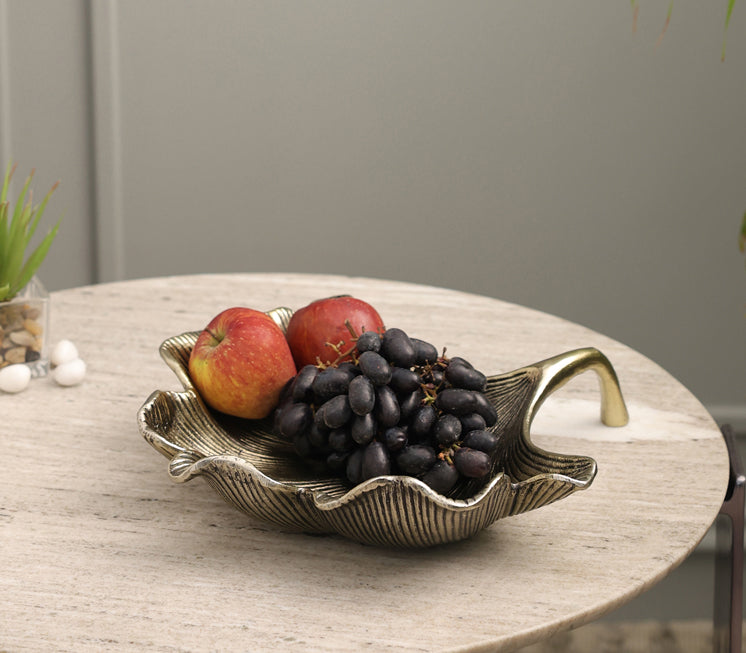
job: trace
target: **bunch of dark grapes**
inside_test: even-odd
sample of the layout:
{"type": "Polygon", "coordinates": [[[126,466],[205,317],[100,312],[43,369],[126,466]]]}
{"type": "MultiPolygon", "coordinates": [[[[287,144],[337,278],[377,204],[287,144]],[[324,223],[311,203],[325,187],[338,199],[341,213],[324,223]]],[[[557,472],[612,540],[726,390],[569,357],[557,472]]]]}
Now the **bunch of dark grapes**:
{"type": "Polygon", "coordinates": [[[498,445],[498,438],[489,428],[497,422],[496,410],[485,396],[486,376],[462,358],[440,355],[434,346],[422,340],[410,337],[402,329],[390,328],[381,333],[366,331],[359,335],[352,333],[354,345],[345,352],[337,345],[338,362],[328,365],[307,365],[286,385],[274,417],[275,434],[293,443],[298,454],[304,458],[324,460],[329,468],[343,475],[353,485],[377,476],[395,474],[415,476],[439,493],[446,494],[462,479],[484,478],[491,470],[491,455],[498,445]]]}

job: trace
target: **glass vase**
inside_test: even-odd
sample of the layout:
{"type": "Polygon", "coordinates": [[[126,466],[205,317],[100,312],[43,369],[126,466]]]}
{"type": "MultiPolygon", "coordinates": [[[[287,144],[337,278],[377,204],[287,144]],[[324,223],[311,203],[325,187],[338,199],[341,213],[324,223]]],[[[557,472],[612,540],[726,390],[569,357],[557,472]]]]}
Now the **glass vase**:
{"type": "Polygon", "coordinates": [[[48,293],[38,278],[34,276],[18,295],[7,301],[0,302],[0,368],[13,364],[24,364],[30,367],[32,378],[45,376],[49,370],[48,350],[49,298],[48,293]]]}

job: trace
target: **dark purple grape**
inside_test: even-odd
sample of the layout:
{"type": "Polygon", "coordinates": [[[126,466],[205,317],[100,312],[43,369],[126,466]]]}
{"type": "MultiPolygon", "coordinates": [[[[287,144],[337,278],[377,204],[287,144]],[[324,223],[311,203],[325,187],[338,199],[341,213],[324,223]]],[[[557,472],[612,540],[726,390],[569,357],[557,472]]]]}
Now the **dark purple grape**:
{"type": "Polygon", "coordinates": [[[465,447],[461,447],[455,451],[453,458],[454,464],[459,473],[464,476],[470,478],[482,478],[490,472],[491,466],[490,456],[484,452],[465,447]]]}
{"type": "Polygon", "coordinates": [[[436,362],[438,357],[438,350],[431,344],[423,340],[415,338],[410,338],[415,350],[415,364],[422,366],[436,362]]]}
{"type": "Polygon", "coordinates": [[[293,443],[295,450],[300,457],[305,458],[309,458],[312,454],[312,448],[309,441],[307,436],[304,434],[298,434],[293,439],[293,443]]]}
{"type": "Polygon", "coordinates": [[[341,452],[348,452],[353,446],[353,441],[349,431],[344,428],[337,428],[329,432],[328,439],[328,444],[334,451],[341,452]]]}
{"type": "Polygon", "coordinates": [[[317,408],[314,413],[314,424],[317,428],[328,431],[328,428],[325,422],[325,413],[324,406],[323,404],[317,408]]]}
{"type": "Polygon", "coordinates": [[[350,374],[352,378],[361,374],[359,367],[355,363],[351,361],[346,361],[339,363],[338,368],[350,374]]]}
{"type": "Polygon", "coordinates": [[[311,408],[308,404],[302,403],[291,403],[278,412],[278,431],[280,435],[288,440],[292,440],[295,436],[304,432],[313,423],[313,416],[311,408]]]}
{"type": "Polygon", "coordinates": [[[487,381],[485,375],[478,371],[461,363],[455,362],[452,359],[445,371],[445,378],[452,386],[469,390],[483,391],[487,381]]]}
{"type": "Polygon", "coordinates": [[[423,382],[431,385],[435,388],[439,387],[444,383],[445,379],[444,371],[439,367],[434,367],[426,373],[423,378],[423,382]]]}
{"type": "Polygon", "coordinates": [[[350,407],[353,413],[360,416],[371,412],[375,404],[375,388],[372,381],[366,376],[361,375],[353,379],[349,384],[348,395],[350,407]]]}
{"type": "Polygon", "coordinates": [[[291,394],[294,401],[299,402],[310,402],[314,399],[314,394],[312,389],[312,385],[319,371],[315,365],[305,365],[294,378],[291,388],[291,394]]]}
{"type": "MultiPolygon", "coordinates": [[[[339,364],[339,368],[349,375],[350,382],[362,374],[361,370],[357,364],[351,361],[347,361],[339,364]]],[[[348,386],[349,389],[349,383],[348,386]]]]}
{"type": "Polygon", "coordinates": [[[433,432],[437,443],[442,446],[448,447],[456,443],[460,436],[462,427],[459,418],[451,414],[443,414],[435,424],[433,432]]]}
{"type": "Polygon", "coordinates": [[[337,395],[326,402],[320,407],[319,412],[323,412],[323,416],[324,424],[330,429],[336,429],[345,425],[351,419],[352,414],[347,395],[337,395]]]}
{"type": "Polygon", "coordinates": [[[389,328],[384,332],[382,338],[381,353],[384,357],[388,361],[395,366],[406,368],[412,367],[415,363],[415,348],[410,338],[403,330],[396,328],[389,328]]]}
{"type": "Polygon", "coordinates": [[[426,438],[431,432],[437,419],[437,413],[432,404],[427,404],[417,409],[410,421],[410,433],[418,439],[426,438]]]}
{"type": "Polygon", "coordinates": [[[387,429],[384,433],[384,441],[386,446],[389,451],[394,452],[401,450],[407,443],[407,432],[406,428],[399,426],[395,426],[387,429]]]}
{"type": "Polygon", "coordinates": [[[292,396],[292,382],[295,378],[294,376],[290,381],[291,385],[287,386],[285,391],[281,393],[277,403],[276,410],[281,409],[295,402],[292,396]]]}
{"type": "Polygon", "coordinates": [[[287,407],[292,404],[292,399],[286,398],[285,400],[281,401],[275,409],[272,416],[273,418],[273,425],[272,429],[274,434],[280,437],[284,437],[281,432],[280,424],[283,410],[287,407]]]}
{"type": "Polygon", "coordinates": [[[390,474],[391,466],[389,454],[384,445],[377,441],[373,441],[364,448],[363,452],[361,470],[361,480],[365,480],[376,477],[390,474]]]}
{"type": "Polygon", "coordinates": [[[389,385],[399,394],[407,394],[412,392],[420,387],[421,381],[419,374],[413,370],[407,368],[397,367],[392,367],[392,376],[389,385]]]}
{"type": "Polygon", "coordinates": [[[419,388],[408,395],[404,396],[399,399],[400,407],[400,421],[404,422],[408,422],[416,410],[419,409],[425,396],[424,392],[419,388]]]}
{"type": "Polygon", "coordinates": [[[433,465],[420,479],[432,489],[441,494],[447,494],[455,485],[459,478],[459,473],[453,465],[444,460],[437,460],[433,465]]]}
{"type": "Polygon", "coordinates": [[[376,388],[376,404],[374,410],[374,415],[379,425],[384,428],[390,427],[395,425],[399,422],[400,416],[400,407],[394,391],[388,386],[380,386],[376,388]]]}
{"type": "Polygon", "coordinates": [[[498,444],[498,437],[492,432],[485,430],[472,430],[466,434],[462,440],[463,446],[490,454],[495,450],[498,444]]]}
{"type": "Polygon", "coordinates": [[[345,474],[350,483],[356,485],[362,481],[362,469],[363,449],[356,449],[349,455],[345,469],[345,474]]]}
{"type": "Polygon", "coordinates": [[[292,389],[295,382],[296,377],[292,377],[287,380],[280,390],[278,401],[278,405],[283,403],[287,400],[292,398],[292,389]]]}
{"type": "Polygon", "coordinates": [[[435,403],[440,410],[460,416],[476,411],[476,404],[475,393],[468,390],[457,388],[447,388],[438,392],[435,403]]]}
{"type": "Polygon", "coordinates": [[[378,353],[371,351],[365,351],[359,357],[359,367],[362,373],[372,381],[376,386],[384,386],[391,380],[391,369],[389,363],[378,353]]]}
{"type": "Polygon", "coordinates": [[[498,416],[496,409],[492,403],[487,398],[483,393],[475,393],[475,411],[483,417],[487,426],[492,426],[497,422],[498,416]]]}
{"type": "Polygon", "coordinates": [[[323,450],[327,448],[328,444],[329,430],[324,426],[320,426],[313,422],[308,430],[307,434],[308,440],[312,447],[317,450],[323,450]]]}
{"type": "Polygon", "coordinates": [[[377,432],[377,423],[372,413],[368,413],[362,416],[354,416],[350,428],[350,433],[353,441],[360,445],[366,445],[374,438],[377,432]]]}
{"type": "Polygon", "coordinates": [[[326,463],[330,470],[337,472],[345,469],[350,453],[346,452],[333,451],[327,456],[326,463]]]}
{"type": "Polygon", "coordinates": [[[376,331],[364,331],[358,338],[356,342],[356,347],[359,354],[367,351],[379,352],[381,348],[381,337],[376,331]]]}
{"type": "Polygon", "coordinates": [[[346,393],[350,382],[355,377],[355,373],[348,367],[329,367],[318,372],[312,384],[312,389],[318,403],[322,403],[335,396],[346,393]]]}
{"type": "Polygon", "coordinates": [[[406,447],[397,455],[396,462],[401,471],[408,475],[418,476],[428,471],[433,465],[437,459],[435,450],[426,445],[414,444],[406,447]]]}
{"type": "Polygon", "coordinates": [[[474,369],[472,364],[467,360],[462,357],[455,356],[448,359],[449,364],[452,363],[460,365],[463,365],[468,368],[474,369]]]}
{"type": "Polygon", "coordinates": [[[485,419],[479,413],[471,413],[466,415],[460,416],[460,420],[462,425],[462,433],[467,433],[473,430],[484,430],[487,426],[485,419]]]}

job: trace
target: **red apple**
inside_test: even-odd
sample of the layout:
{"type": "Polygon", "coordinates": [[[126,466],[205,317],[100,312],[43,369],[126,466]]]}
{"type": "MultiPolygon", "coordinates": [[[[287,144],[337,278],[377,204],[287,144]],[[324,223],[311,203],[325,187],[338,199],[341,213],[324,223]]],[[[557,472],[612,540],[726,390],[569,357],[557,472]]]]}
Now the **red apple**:
{"type": "Polygon", "coordinates": [[[297,373],[291,352],[282,330],[267,314],[250,308],[234,307],[225,310],[213,318],[199,336],[191,352],[188,364],[190,376],[201,397],[213,409],[235,416],[250,419],[266,418],[278,404],[280,392],[287,381],[297,373]]]}
{"type": "Polygon", "coordinates": [[[316,364],[318,358],[323,363],[335,361],[338,357],[338,353],[332,345],[337,346],[342,350],[348,349],[354,345],[351,332],[346,324],[347,320],[358,335],[364,331],[384,332],[384,324],[378,312],[365,301],[346,295],[317,300],[295,312],[291,318],[287,328],[286,336],[298,370],[308,364],[316,364]]]}

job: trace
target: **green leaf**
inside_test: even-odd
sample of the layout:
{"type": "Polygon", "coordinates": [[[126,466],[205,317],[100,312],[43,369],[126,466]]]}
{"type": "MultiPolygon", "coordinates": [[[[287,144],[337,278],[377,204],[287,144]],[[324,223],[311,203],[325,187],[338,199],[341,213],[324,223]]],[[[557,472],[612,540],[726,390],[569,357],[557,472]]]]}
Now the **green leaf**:
{"type": "Polygon", "coordinates": [[[11,298],[10,291],[10,286],[7,282],[6,284],[0,286],[0,302],[5,301],[11,298]]]}
{"type": "Polygon", "coordinates": [[[39,221],[43,214],[50,197],[59,185],[59,181],[57,181],[48,192],[41,203],[36,209],[34,218],[30,225],[27,228],[27,242],[29,242],[33,236],[39,221]]]}
{"type": "Polygon", "coordinates": [[[5,203],[7,199],[7,194],[9,186],[10,180],[17,165],[11,165],[10,161],[7,166],[3,186],[0,192],[0,204],[5,203]]]}
{"type": "Polygon", "coordinates": [[[40,266],[46,256],[53,241],[56,236],[60,223],[59,222],[49,231],[41,242],[29,257],[19,274],[15,282],[12,287],[13,294],[17,293],[29,282],[40,266]]]}
{"type": "Polygon", "coordinates": [[[721,56],[721,61],[725,61],[726,40],[728,27],[730,22],[733,9],[735,4],[735,0],[729,0],[727,9],[726,14],[722,47],[721,56]]]}
{"type": "Polygon", "coordinates": [[[30,201],[25,203],[25,196],[33,176],[33,170],[32,173],[28,176],[15,206],[10,222],[6,247],[5,256],[0,262],[0,280],[8,280],[12,279],[13,270],[21,265],[18,259],[18,250],[21,250],[20,254],[21,258],[28,243],[27,239],[24,243],[25,231],[25,224],[30,218],[31,206],[30,201]]]}
{"type": "Polygon", "coordinates": [[[8,239],[7,226],[8,204],[7,203],[0,203],[0,270],[2,267],[2,262],[7,255],[7,241],[8,239]]]}
{"type": "Polygon", "coordinates": [[[21,214],[24,209],[25,197],[34,174],[33,169],[26,180],[19,196],[17,200],[13,216],[11,220],[11,228],[14,223],[20,219],[21,214]]]}
{"type": "Polygon", "coordinates": [[[2,271],[0,278],[10,282],[13,287],[13,281],[20,271],[23,261],[24,254],[29,242],[26,227],[31,217],[32,208],[29,202],[25,206],[18,219],[11,220],[11,226],[9,235],[7,257],[3,262],[2,271]]]}
{"type": "Polygon", "coordinates": [[[664,26],[660,34],[657,42],[656,47],[660,45],[667,30],[670,23],[672,13],[673,5],[673,0],[670,0],[665,21],[664,26]]]}
{"type": "MultiPolygon", "coordinates": [[[[15,169],[9,161],[6,171],[2,188],[0,191],[0,275],[3,267],[3,263],[7,258],[8,252],[7,248],[8,238],[8,209],[7,194],[11,177],[15,169]]],[[[0,276],[0,284],[2,279],[0,276]]]]}

